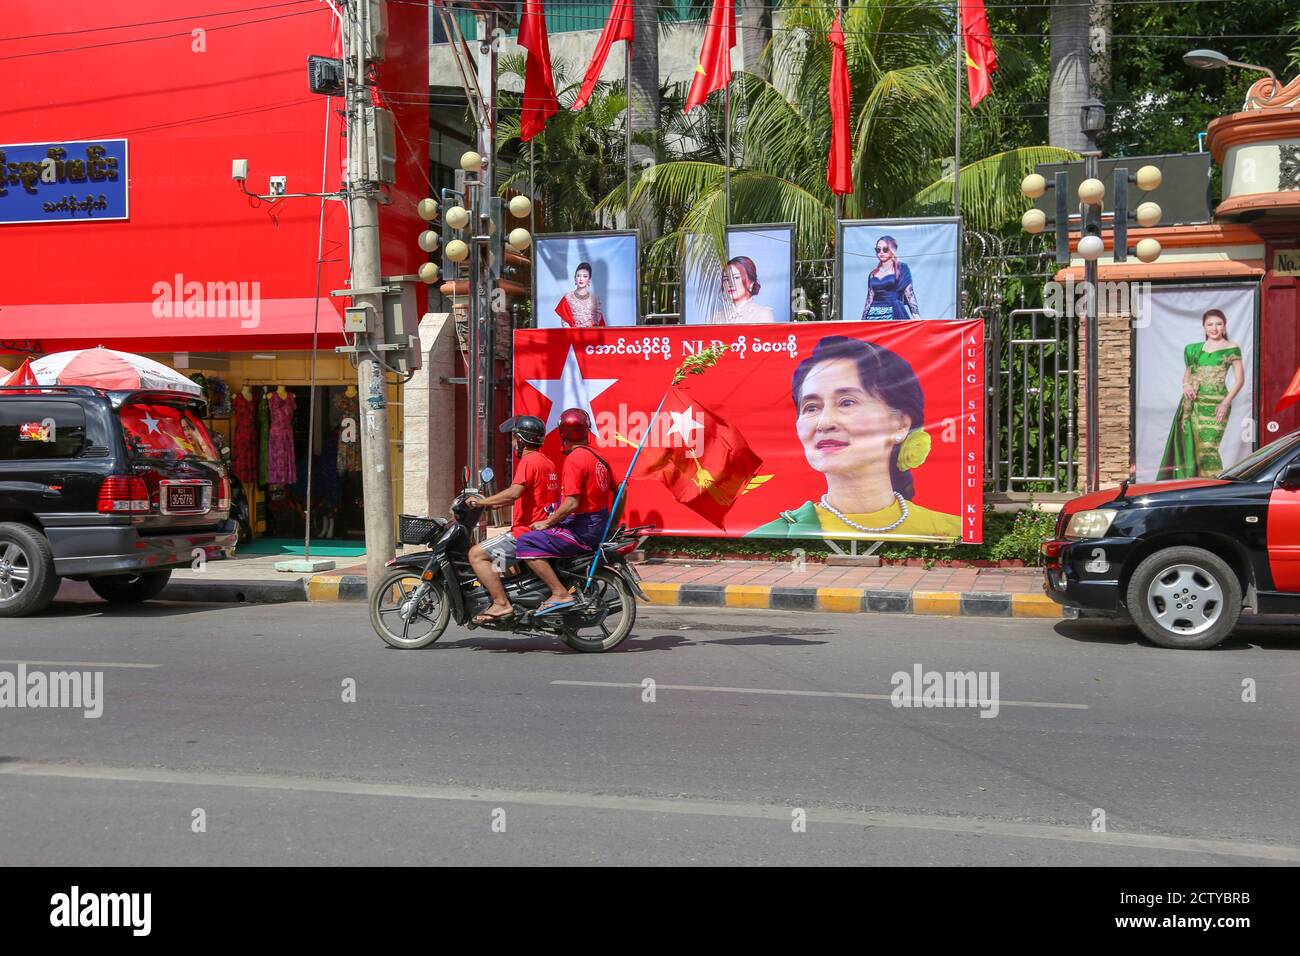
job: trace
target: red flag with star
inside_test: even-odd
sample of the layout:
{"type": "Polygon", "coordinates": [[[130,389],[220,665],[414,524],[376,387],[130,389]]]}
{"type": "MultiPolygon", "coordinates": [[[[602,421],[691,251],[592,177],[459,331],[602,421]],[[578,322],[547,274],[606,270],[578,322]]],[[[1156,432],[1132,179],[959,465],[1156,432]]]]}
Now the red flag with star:
{"type": "Polygon", "coordinates": [[[960,13],[967,72],[968,90],[971,106],[975,106],[991,92],[991,75],[998,67],[983,0],[960,0],[960,13]]]}
{"type": "Polygon", "coordinates": [[[664,484],[675,499],[719,528],[723,528],[726,515],[755,479],[762,462],[736,427],[691,397],[688,385],[670,387],[660,417],[643,453],[637,477],[654,477],[664,484]]]}
{"type": "Polygon", "coordinates": [[[700,55],[684,108],[686,114],[705,102],[710,93],[728,87],[732,77],[731,64],[731,51],[736,41],[734,0],[714,0],[707,24],[700,55]]]}
{"type": "Polygon", "coordinates": [[[517,41],[519,45],[528,50],[523,97],[520,142],[527,142],[543,131],[547,120],[558,111],[558,101],[553,79],[543,4],[540,0],[524,0],[517,41]]]}

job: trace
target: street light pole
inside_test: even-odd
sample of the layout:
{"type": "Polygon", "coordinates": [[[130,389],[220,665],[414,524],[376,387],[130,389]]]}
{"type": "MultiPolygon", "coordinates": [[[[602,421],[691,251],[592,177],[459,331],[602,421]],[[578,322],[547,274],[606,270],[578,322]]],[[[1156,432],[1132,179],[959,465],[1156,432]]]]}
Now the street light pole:
{"type": "MultiPolygon", "coordinates": [[[[1097,301],[1098,259],[1094,257],[1084,259],[1084,305],[1086,320],[1087,438],[1086,459],[1088,492],[1098,491],[1099,486],[1100,447],[1099,436],[1100,415],[1098,387],[1099,337],[1097,301]]],[[[1091,152],[1085,155],[1085,180],[1097,179],[1099,153],[1091,152]]],[[[1095,208],[1095,214],[1100,221],[1100,206],[1085,205],[1081,209],[1081,216],[1086,219],[1095,208]]]]}

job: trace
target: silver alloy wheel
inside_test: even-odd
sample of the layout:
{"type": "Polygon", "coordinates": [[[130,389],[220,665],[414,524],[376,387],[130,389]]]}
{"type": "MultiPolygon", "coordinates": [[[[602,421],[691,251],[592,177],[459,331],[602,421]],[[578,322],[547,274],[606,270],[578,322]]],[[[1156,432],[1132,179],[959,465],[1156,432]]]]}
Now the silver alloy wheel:
{"type": "Polygon", "coordinates": [[[18,598],[29,581],[31,572],[30,564],[26,553],[15,543],[9,542],[0,553],[0,603],[4,603],[18,598]]]}
{"type": "Polygon", "coordinates": [[[1200,634],[1214,626],[1223,612],[1224,596],[1220,584],[1213,574],[1196,565],[1178,563],[1163,570],[1153,578],[1147,590],[1147,607],[1155,623],[1170,633],[1189,636],[1200,634]]]}

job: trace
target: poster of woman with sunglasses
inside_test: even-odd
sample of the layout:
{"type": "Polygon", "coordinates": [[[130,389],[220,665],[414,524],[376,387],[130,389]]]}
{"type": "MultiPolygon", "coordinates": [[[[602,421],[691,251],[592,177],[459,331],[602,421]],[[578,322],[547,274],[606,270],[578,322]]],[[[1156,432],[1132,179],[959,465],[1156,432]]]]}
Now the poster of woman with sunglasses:
{"type": "Polygon", "coordinates": [[[915,219],[841,222],[837,247],[840,255],[840,318],[865,321],[961,318],[958,309],[960,221],[956,219],[915,219]]]}

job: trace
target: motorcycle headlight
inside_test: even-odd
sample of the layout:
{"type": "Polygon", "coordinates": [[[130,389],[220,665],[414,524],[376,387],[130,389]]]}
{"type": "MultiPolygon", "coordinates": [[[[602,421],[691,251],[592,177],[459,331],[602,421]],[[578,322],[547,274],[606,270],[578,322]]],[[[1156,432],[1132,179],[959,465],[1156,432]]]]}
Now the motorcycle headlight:
{"type": "Polygon", "coordinates": [[[1070,519],[1066,528],[1064,536],[1073,539],[1093,539],[1103,537],[1108,531],[1117,513],[1114,509],[1084,511],[1074,514],[1070,519]]]}

